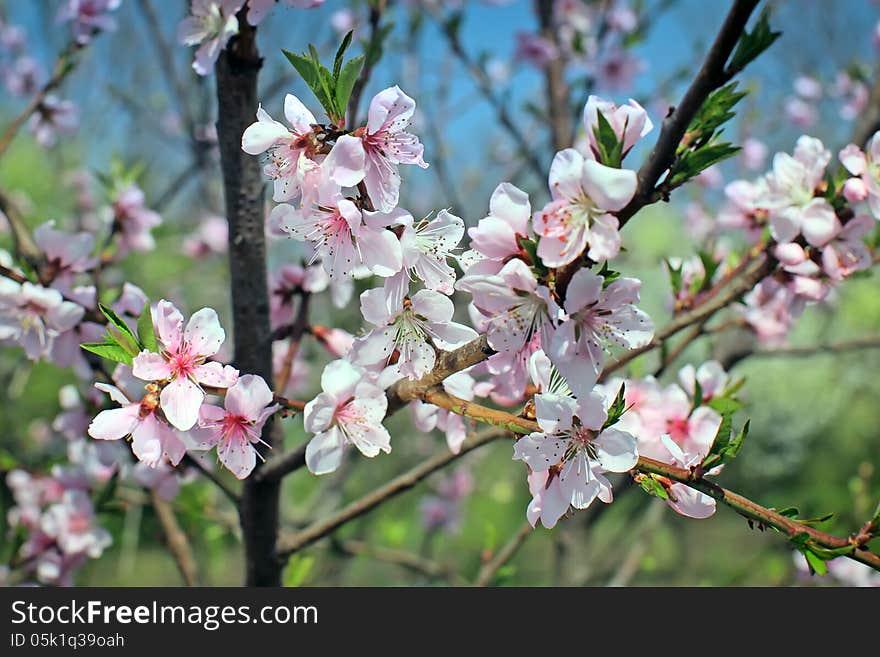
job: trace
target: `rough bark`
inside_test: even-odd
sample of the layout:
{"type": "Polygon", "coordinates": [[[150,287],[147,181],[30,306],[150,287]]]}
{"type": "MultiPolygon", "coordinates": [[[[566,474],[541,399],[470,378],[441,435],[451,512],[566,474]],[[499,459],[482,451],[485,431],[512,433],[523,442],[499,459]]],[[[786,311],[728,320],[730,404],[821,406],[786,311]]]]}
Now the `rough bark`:
{"type": "MultiPolygon", "coordinates": [[[[243,372],[259,375],[267,381],[272,381],[270,308],[266,272],[266,249],[264,227],[264,184],[258,159],[243,152],[241,148],[241,136],[246,127],[253,122],[258,105],[257,82],[261,61],[255,42],[256,31],[240,16],[241,32],[222,53],[216,65],[218,108],[217,126],[227,217],[229,224],[229,257],[233,319],[235,365],[243,372]]],[[[251,477],[244,482],[239,510],[246,557],[246,584],[250,586],[280,586],[282,565],[275,555],[279,509],[280,482],[251,477]]],[[[263,440],[271,446],[281,444],[280,425],[270,421],[264,427],[263,440]]]]}

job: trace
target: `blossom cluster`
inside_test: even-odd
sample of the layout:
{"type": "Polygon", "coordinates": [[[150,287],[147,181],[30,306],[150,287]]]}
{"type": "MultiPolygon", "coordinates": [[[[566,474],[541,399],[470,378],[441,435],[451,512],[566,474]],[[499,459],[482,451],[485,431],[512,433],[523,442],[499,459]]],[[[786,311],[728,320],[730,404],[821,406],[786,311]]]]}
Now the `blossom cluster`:
{"type": "Polygon", "coordinates": [[[729,183],[725,189],[728,202],[720,218],[722,227],[740,229],[749,239],[758,240],[766,228],[773,241],[773,254],[780,266],[773,275],[764,279],[744,298],[742,316],[762,340],[779,341],[787,335],[793,323],[807,304],[823,301],[836,284],[872,265],[872,257],[864,238],[875,228],[880,215],[877,158],[880,154],[880,138],[876,134],[869,142],[866,153],[852,143],[840,151],[839,160],[850,177],[831,179],[825,171],[833,157],[820,140],[807,136],[799,137],[793,154],[777,153],[774,157],[771,171],[753,182],[740,180],[729,183]]]}

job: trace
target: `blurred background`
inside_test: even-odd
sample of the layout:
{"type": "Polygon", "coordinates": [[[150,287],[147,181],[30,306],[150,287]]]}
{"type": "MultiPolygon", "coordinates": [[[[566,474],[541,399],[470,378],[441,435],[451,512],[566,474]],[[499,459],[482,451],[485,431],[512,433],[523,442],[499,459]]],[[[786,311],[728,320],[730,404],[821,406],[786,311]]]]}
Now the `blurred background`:
{"type": "MultiPolygon", "coordinates": [[[[177,43],[176,30],[187,9],[185,1],[124,0],[114,16],[119,27],[96,38],[58,94],[78,107],[78,128],[47,149],[23,132],[0,163],[0,187],[13,197],[32,227],[51,219],[71,228],[85,205],[106,205],[100,176],[137,167],[147,206],[162,214],[155,252],[130,256],[107,283],[134,282],[152,299],[171,298],[187,314],[205,305],[216,308],[230,334],[227,262],[222,247],[210,247],[210,218],[222,216],[222,191],[214,139],[214,77],[200,78],[190,69],[192,50],[177,43]]],[[[401,204],[418,216],[446,207],[472,225],[486,215],[490,193],[500,181],[509,180],[531,193],[533,208],[548,200],[546,182],[532,171],[496,111],[502,105],[546,170],[554,154],[544,123],[546,101],[543,73],[526,46],[537,25],[530,1],[505,2],[392,2],[385,21],[394,23],[362,101],[396,83],[419,104],[412,130],[424,141],[430,169],[405,168],[401,204]],[[483,74],[495,101],[487,101],[474,68],[483,74]],[[450,46],[457,42],[467,62],[450,46]]],[[[767,150],[763,159],[757,146],[675,193],[671,203],[649,207],[627,226],[617,269],[643,278],[642,306],[661,327],[669,317],[669,281],[662,260],[693,255],[721,203],[725,183],[762,174],[775,151],[791,151],[799,134],[816,135],[835,153],[849,141],[876,73],[880,6],[870,1],[795,0],[771,2],[773,26],[784,34],[741,78],[749,93],[726,136],[733,141],[759,140],[767,150]]],[[[822,528],[845,536],[868,517],[880,497],[880,429],[880,349],[803,356],[763,355],[738,360],[732,372],[746,380],[738,422],[752,418],[747,446],[718,481],[768,507],[798,506],[803,518],[835,514],[822,528]]],[[[501,585],[833,585],[842,581],[807,577],[787,542],[721,507],[708,521],[683,518],[635,487],[619,485],[613,506],[576,515],[549,531],[538,527],[495,580],[501,585]]],[[[483,448],[293,558],[285,572],[286,585],[452,585],[474,580],[484,560],[521,530],[529,497],[522,465],[511,461],[511,445],[499,442],[483,448]]],[[[728,3],[691,0],[591,3],[598,9],[624,8],[637,18],[634,28],[614,31],[615,42],[595,34],[597,47],[568,67],[573,116],[592,92],[622,102],[634,97],[646,107],[656,126],[685,89],[723,18],[728,3]]],[[[78,382],[72,372],[26,360],[19,348],[0,346],[0,471],[21,467],[42,470],[65,459],[65,440],[53,427],[62,386],[78,382]]],[[[285,60],[280,49],[303,51],[311,41],[329,59],[346,31],[355,29],[354,54],[368,36],[367,3],[330,0],[309,12],[280,6],[258,29],[262,106],[280,118],[284,94],[293,92],[317,113],[319,106],[285,60]]],[[[394,449],[390,455],[368,461],[353,455],[337,473],[319,479],[302,470],[284,481],[283,526],[297,528],[361,495],[445,447],[444,436],[420,434],[403,411],[387,421],[394,449]]],[[[134,488],[130,501],[100,517],[115,539],[103,557],[85,564],[75,583],[94,586],[173,585],[180,583],[150,506],[138,503],[134,488]]],[[[237,585],[242,578],[240,535],[234,510],[212,486],[191,474],[172,504],[194,546],[206,585],[237,585]]],[[[848,281],[833,299],[807,309],[790,338],[791,345],[812,346],[880,333],[880,297],[876,273],[848,281]]],[[[22,29],[35,76],[45,79],[69,35],[56,21],[59,2],[0,1],[0,21],[22,29]]],[[[680,365],[731,356],[747,338],[735,332],[691,346],[663,377],[673,381],[680,365]]],[[[298,399],[314,397],[322,367],[331,357],[310,341],[303,346],[298,399]]],[[[359,332],[357,304],[337,310],[324,295],[313,302],[313,322],[359,332]]],[[[299,244],[279,237],[271,242],[271,264],[301,261],[299,244]]],[[[5,90],[0,97],[0,126],[6,125],[28,100],[5,90]]],[[[284,422],[288,448],[307,440],[300,419],[284,422]]],[[[656,129],[626,161],[637,168],[657,134],[656,129]]],[[[632,375],[650,373],[657,359],[651,355],[632,364],[632,375]]],[[[11,493],[0,485],[3,524],[11,493]]],[[[7,527],[0,523],[0,541],[7,541],[7,527]]],[[[0,248],[10,245],[4,228],[0,248]]]]}

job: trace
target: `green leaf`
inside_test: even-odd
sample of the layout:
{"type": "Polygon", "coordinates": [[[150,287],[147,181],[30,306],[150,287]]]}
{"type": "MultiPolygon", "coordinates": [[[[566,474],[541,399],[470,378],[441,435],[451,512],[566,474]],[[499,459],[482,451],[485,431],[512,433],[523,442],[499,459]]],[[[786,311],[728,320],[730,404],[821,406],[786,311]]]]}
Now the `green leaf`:
{"type": "Polygon", "coordinates": [[[142,349],[156,353],[160,351],[155,333],[149,301],[147,301],[143,310],[138,319],[137,327],[139,343],[142,349]]]}
{"type": "Polygon", "coordinates": [[[111,361],[125,364],[132,365],[133,361],[133,356],[125,349],[118,344],[107,342],[102,343],[90,343],[80,344],[81,348],[111,361]]]}
{"type": "Polygon", "coordinates": [[[608,267],[608,262],[606,261],[598,273],[598,275],[603,277],[603,289],[607,288],[612,283],[620,278],[622,274],[618,271],[612,270],[608,267]]]}
{"type": "Polygon", "coordinates": [[[607,418],[602,428],[602,430],[614,425],[619,421],[626,409],[625,400],[625,384],[621,383],[620,387],[614,400],[608,410],[607,418]]]}
{"type": "Polygon", "coordinates": [[[120,318],[111,308],[99,303],[98,305],[99,309],[111,325],[117,329],[123,334],[128,337],[134,342],[137,343],[137,338],[125,321],[120,318]]]}
{"type": "Polygon", "coordinates": [[[314,555],[295,555],[289,562],[283,576],[283,583],[285,587],[297,587],[302,586],[311,572],[316,561],[314,555]]]}
{"type": "Polygon", "coordinates": [[[656,479],[653,474],[649,474],[640,479],[639,483],[644,491],[653,496],[663,499],[669,499],[669,495],[668,492],[661,482],[656,479]]]}
{"type": "Polygon", "coordinates": [[[705,404],[722,415],[729,415],[742,408],[742,403],[728,395],[723,397],[714,397],[705,404]]]}
{"type": "Polygon", "coordinates": [[[532,269],[540,279],[549,273],[549,269],[544,265],[537,253],[538,243],[536,240],[532,240],[524,236],[518,236],[517,241],[518,245],[526,252],[532,264],[532,269]]]}
{"type": "Polygon", "coordinates": [[[682,263],[677,268],[673,267],[670,260],[666,258],[667,271],[668,271],[671,289],[674,295],[678,295],[682,288],[683,281],[682,276],[682,263]]]}
{"type": "Polygon", "coordinates": [[[734,74],[740,71],[753,61],[780,37],[782,33],[778,31],[772,31],[769,24],[769,10],[765,9],[758,19],[752,32],[744,31],[739,40],[727,68],[729,73],[734,74]]]}
{"type": "Polygon", "coordinates": [[[294,53],[286,50],[282,50],[285,56],[299,74],[329,115],[336,114],[333,95],[329,93],[328,84],[329,71],[312,57],[294,53]]]}
{"type": "Polygon", "coordinates": [[[694,151],[687,151],[682,154],[677,164],[670,173],[667,185],[670,188],[678,187],[711,166],[731,157],[739,151],[740,147],[725,142],[705,145],[694,151]]]}
{"type": "Polygon", "coordinates": [[[333,77],[334,81],[337,81],[342,67],[344,55],[352,40],[353,34],[353,30],[347,33],[343,39],[336,53],[334,60],[333,77]]]}
{"type": "Polygon", "coordinates": [[[348,61],[342,69],[336,81],[335,94],[335,99],[340,111],[344,114],[346,109],[352,92],[364,63],[365,59],[365,55],[360,55],[348,61]]]}
{"type": "Polygon", "coordinates": [[[602,163],[608,166],[616,168],[620,168],[623,155],[623,141],[619,140],[614,130],[602,112],[598,110],[597,115],[597,125],[592,128],[600,151],[599,158],[602,163]]]}
{"type": "Polygon", "coordinates": [[[804,555],[811,573],[821,576],[825,576],[828,571],[827,565],[823,559],[814,553],[808,548],[801,551],[804,555]]]}

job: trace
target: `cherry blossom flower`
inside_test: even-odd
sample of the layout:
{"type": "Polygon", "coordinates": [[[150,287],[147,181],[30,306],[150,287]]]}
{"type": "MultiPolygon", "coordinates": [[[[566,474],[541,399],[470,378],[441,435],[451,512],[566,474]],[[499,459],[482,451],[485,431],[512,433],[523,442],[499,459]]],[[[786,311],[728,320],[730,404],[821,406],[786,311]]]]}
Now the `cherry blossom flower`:
{"type": "Polygon", "coordinates": [[[70,21],[77,40],[80,44],[87,44],[95,34],[101,31],[110,31],[115,30],[117,26],[116,21],[108,14],[120,6],[122,0],[65,0],[58,14],[58,20],[65,22],[70,21]]]}
{"type": "Polygon", "coordinates": [[[28,127],[38,144],[45,148],[51,148],[56,144],[58,134],[70,134],[75,131],[78,123],[78,110],[72,101],[62,100],[53,95],[48,95],[42,101],[36,110],[29,118],[28,127]]]}
{"type": "Polygon", "coordinates": [[[67,555],[84,554],[92,558],[100,557],[106,547],[112,543],[112,537],[106,529],[97,525],[92,501],[86,492],[79,490],[66,490],[60,502],[52,505],[46,510],[41,519],[41,529],[45,535],[52,539],[62,552],[67,555]]]}
{"type": "Polygon", "coordinates": [[[254,156],[268,151],[268,162],[264,168],[264,174],[274,183],[273,200],[280,202],[301,198],[303,206],[308,210],[320,191],[330,183],[343,187],[355,186],[363,179],[365,165],[363,147],[360,140],[352,136],[346,135],[339,137],[328,155],[324,156],[324,145],[315,129],[317,122],[314,116],[295,95],[286,94],[284,104],[284,114],[290,128],[275,120],[260,106],[257,112],[257,121],[246,128],[242,136],[242,150],[254,156]]]}
{"type": "Polygon", "coordinates": [[[361,294],[361,311],[364,318],[377,327],[366,335],[356,340],[352,348],[354,363],[365,366],[387,364],[396,350],[399,354],[397,364],[401,375],[411,379],[421,378],[434,367],[436,360],[435,346],[442,349],[454,348],[477,337],[477,333],[471,328],[451,321],[454,311],[453,302],[440,293],[430,290],[421,290],[394,309],[389,309],[383,290],[375,288],[361,294]]]}
{"type": "Polygon", "coordinates": [[[53,280],[60,277],[68,283],[74,274],[89,271],[98,263],[98,259],[91,256],[94,246],[94,236],[86,232],[72,234],[54,229],[54,220],[36,227],[33,234],[34,240],[45,256],[53,280]]]}
{"type": "Polygon", "coordinates": [[[828,243],[822,247],[822,269],[833,280],[840,281],[850,276],[857,271],[869,269],[873,262],[872,255],[863,238],[876,227],[876,223],[873,217],[866,215],[859,215],[847,222],[836,236],[828,243]]]}
{"type": "Polygon", "coordinates": [[[793,157],[785,153],[778,153],[774,156],[772,172],[767,177],[768,187],[767,206],[770,211],[770,226],[772,237],[780,243],[791,242],[800,232],[811,245],[824,244],[840,230],[840,224],[832,207],[826,199],[815,196],[823,177],[826,166],[832,156],[819,140],[804,135],[798,139],[793,157]]]}
{"type": "Polygon", "coordinates": [[[648,344],[653,337],[654,327],[650,317],[634,305],[639,300],[640,280],[632,278],[618,278],[605,287],[605,278],[582,268],[574,274],[567,289],[564,309],[569,319],[559,325],[549,346],[551,359],[559,370],[568,380],[575,394],[580,396],[588,393],[593,387],[604,364],[604,351],[609,341],[627,349],[636,349],[648,344]]]}
{"type": "Polygon", "coordinates": [[[519,243],[519,238],[529,238],[529,221],[531,217],[531,207],[527,193],[508,182],[498,184],[490,199],[488,215],[479,221],[477,226],[468,229],[471,248],[486,258],[493,260],[503,260],[521,252],[522,247],[519,243]]]}
{"type": "Polygon", "coordinates": [[[330,354],[335,358],[342,358],[349,352],[352,346],[354,339],[352,335],[343,329],[337,328],[329,328],[321,326],[312,326],[311,333],[330,354]]]}
{"type": "Polygon", "coordinates": [[[521,31],[516,33],[516,59],[525,61],[539,69],[545,68],[548,64],[559,56],[559,52],[552,42],[542,36],[529,32],[521,31]]]}
{"type": "Polygon", "coordinates": [[[226,392],[223,409],[209,404],[202,405],[199,414],[198,428],[191,433],[199,448],[210,448],[216,446],[219,459],[238,479],[245,479],[255,467],[258,454],[254,444],[263,443],[261,435],[264,423],[280,406],[273,403],[273,394],[262,377],[248,374],[242,376],[226,392]]]}
{"type": "Polygon", "coordinates": [[[145,207],[145,194],[135,183],[131,183],[115,191],[112,203],[112,213],[113,229],[118,233],[120,250],[124,253],[129,250],[142,252],[154,250],[155,246],[155,241],[150,231],[162,223],[161,216],[156,212],[145,207]]]}
{"type": "Polygon", "coordinates": [[[57,290],[36,285],[29,282],[18,283],[7,278],[0,278],[0,340],[13,340],[23,347],[28,358],[32,360],[37,360],[48,352],[54,340],[62,333],[70,330],[79,323],[85,312],[84,308],[78,304],[63,299],[62,294],[57,290]]]}
{"type": "Polygon", "coordinates": [[[551,165],[549,183],[553,200],[534,216],[534,230],[543,237],[538,244],[538,255],[547,267],[558,267],[574,261],[589,247],[587,254],[594,261],[608,260],[616,256],[620,248],[617,218],[610,214],[623,208],[631,201],[635,193],[637,182],[635,171],[612,168],[586,158],[574,149],[566,149],[556,154],[551,165]]]}
{"type": "Polygon", "coordinates": [[[387,409],[387,401],[384,390],[367,379],[363,370],[344,360],[336,360],[326,366],[321,378],[322,392],[306,405],[304,412],[304,428],[315,435],[307,445],[305,457],[308,469],[314,474],[319,475],[335,471],[341,463],[345,445],[352,444],[365,456],[372,458],[382,452],[391,453],[390,436],[381,423],[387,409]]]}
{"type": "Polygon", "coordinates": [[[101,383],[95,383],[96,388],[110,395],[111,399],[119,404],[121,408],[101,411],[88,426],[88,435],[97,440],[118,440],[130,435],[132,439],[132,451],[140,461],[150,467],[157,467],[165,458],[176,466],[186,453],[186,445],[173,429],[158,417],[159,396],[155,390],[149,390],[140,401],[131,401],[121,389],[112,385],[101,383]]]}
{"type": "Polygon", "coordinates": [[[386,212],[393,210],[398,204],[401,179],[398,170],[399,164],[413,164],[423,168],[429,167],[423,160],[424,147],[416,136],[406,131],[415,111],[415,101],[404,93],[397,85],[380,92],[371,100],[366,128],[359,130],[366,158],[366,164],[364,180],[367,192],[376,210],[386,212]]]}
{"type": "Polygon", "coordinates": [[[16,59],[13,64],[1,71],[5,85],[10,94],[21,97],[30,96],[36,93],[45,78],[45,73],[41,66],[33,57],[23,56],[16,59]]]}
{"type": "Polygon", "coordinates": [[[280,204],[273,209],[271,214],[283,230],[299,241],[309,242],[314,250],[315,258],[320,257],[321,262],[331,281],[351,276],[357,267],[364,266],[377,275],[388,277],[398,272],[403,265],[400,242],[393,232],[386,230],[386,223],[381,216],[374,215],[365,217],[354,202],[339,193],[312,209],[298,209],[288,204],[280,204]]]}
{"type": "MultiPolygon", "coordinates": [[[[448,259],[463,237],[464,231],[464,221],[446,210],[441,210],[434,219],[415,222],[412,215],[398,208],[385,216],[386,220],[380,220],[382,224],[402,226],[403,230],[400,234],[399,241],[402,254],[402,266],[399,272],[385,280],[385,288],[389,307],[396,307],[400,305],[409,287],[410,280],[415,278],[423,282],[426,288],[448,295],[453,294],[456,275],[453,269],[448,263],[448,259]]],[[[380,215],[367,215],[374,217],[380,215]]]]}
{"type": "Polygon", "coordinates": [[[535,395],[536,418],[541,430],[519,439],[514,446],[514,460],[524,461],[533,473],[547,473],[546,478],[536,477],[541,486],[538,496],[533,488],[533,501],[526,516],[534,526],[539,516],[545,528],[551,528],[571,508],[586,509],[597,497],[608,504],[613,500],[612,486],[603,473],[610,472],[627,472],[635,466],[639,456],[636,437],[612,427],[603,429],[607,416],[603,395],[594,392],[576,399],[551,388],[548,392],[535,395]]]}
{"type": "Polygon", "coordinates": [[[177,497],[180,489],[180,479],[178,471],[162,462],[155,467],[150,467],[142,462],[138,462],[133,468],[132,477],[137,484],[154,492],[163,500],[170,501],[177,497]]]}
{"type": "Polygon", "coordinates": [[[702,395],[702,400],[695,400],[699,403],[706,402],[722,394],[728,385],[730,378],[719,361],[713,360],[702,363],[697,369],[691,364],[687,364],[680,369],[678,377],[682,388],[692,396],[696,393],[696,383],[699,382],[702,395]]]}
{"type": "Polygon", "coordinates": [[[471,293],[474,305],[487,319],[487,338],[490,346],[498,352],[520,352],[535,335],[539,336],[543,344],[549,344],[557,322],[561,317],[561,311],[546,286],[539,285],[533,273],[522,260],[512,259],[496,274],[469,273],[456,283],[457,289],[471,293]]]}
{"type": "MultiPolygon", "coordinates": [[[[247,20],[249,24],[255,26],[260,24],[268,14],[275,4],[277,0],[248,0],[248,5],[247,20]]],[[[302,9],[306,9],[318,7],[322,5],[325,0],[283,0],[288,6],[302,9]]]]}
{"type": "Polygon", "coordinates": [[[221,52],[231,38],[239,32],[239,26],[236,14],[242,7],[245,0],[191,0],[191,15],[183,19],[178,26],[178,40],[183,44],[189,46],[199,45],[192,66],[195,72],[203,76],[210,73],[221,52]]]}
{"type": "Polygon", "coordinates": [[[194,233],[184,238],[182,246],[183,253],[191,258],[201,258],[213,254],[221,254],[226,253],[228,246],[228,223],[225,218],[217,216],[209,216],[202,220],[194,233]]]}
{"type": "Polygon", "coordinates": [[[646,110],[638,103],[630,98],[628,105],[618,105],[594,95],[590,95],[583,111],[583,120],[592,153],[594,159],[598,160],[600,152],[595,134],[598,127],[598,113],[601,112],[612,128],[623,146],[622,153],[625,156],[639,140],[652,130],[653,124],[647,114],[646,110]]]}
{"type": "Polygon", "coordinates": [[[163,299],[158,302],[154,318],[157,329],[157,337],[163,348],[159,354],[144,350],[134,358],[132,370],[135,377],[147,381],[165,382],[160,395],[161,409],[170,423],[181,431],[187,431],[196,424],[205,394],[200,384],[221,388],[227,388],[233,385],[238,377],[238,371],[228,365],[224,366],[215,361],[206,362],[209,357],[217,353],[225,339],[225,332],[220,325],[216,312],[208,307],[195,312],[183,330],[183,316],[173,304],[163,299]]]}
{"type": "Polygon", "coordinates": [[[866,193],[868,205],[875,219],[880,219],[880,132],[876,132],[870,139],[864,153],[854,144],[850,144],[840,151],[839,156],[841,162],[851,174],[861,180],[866,193]]]}

